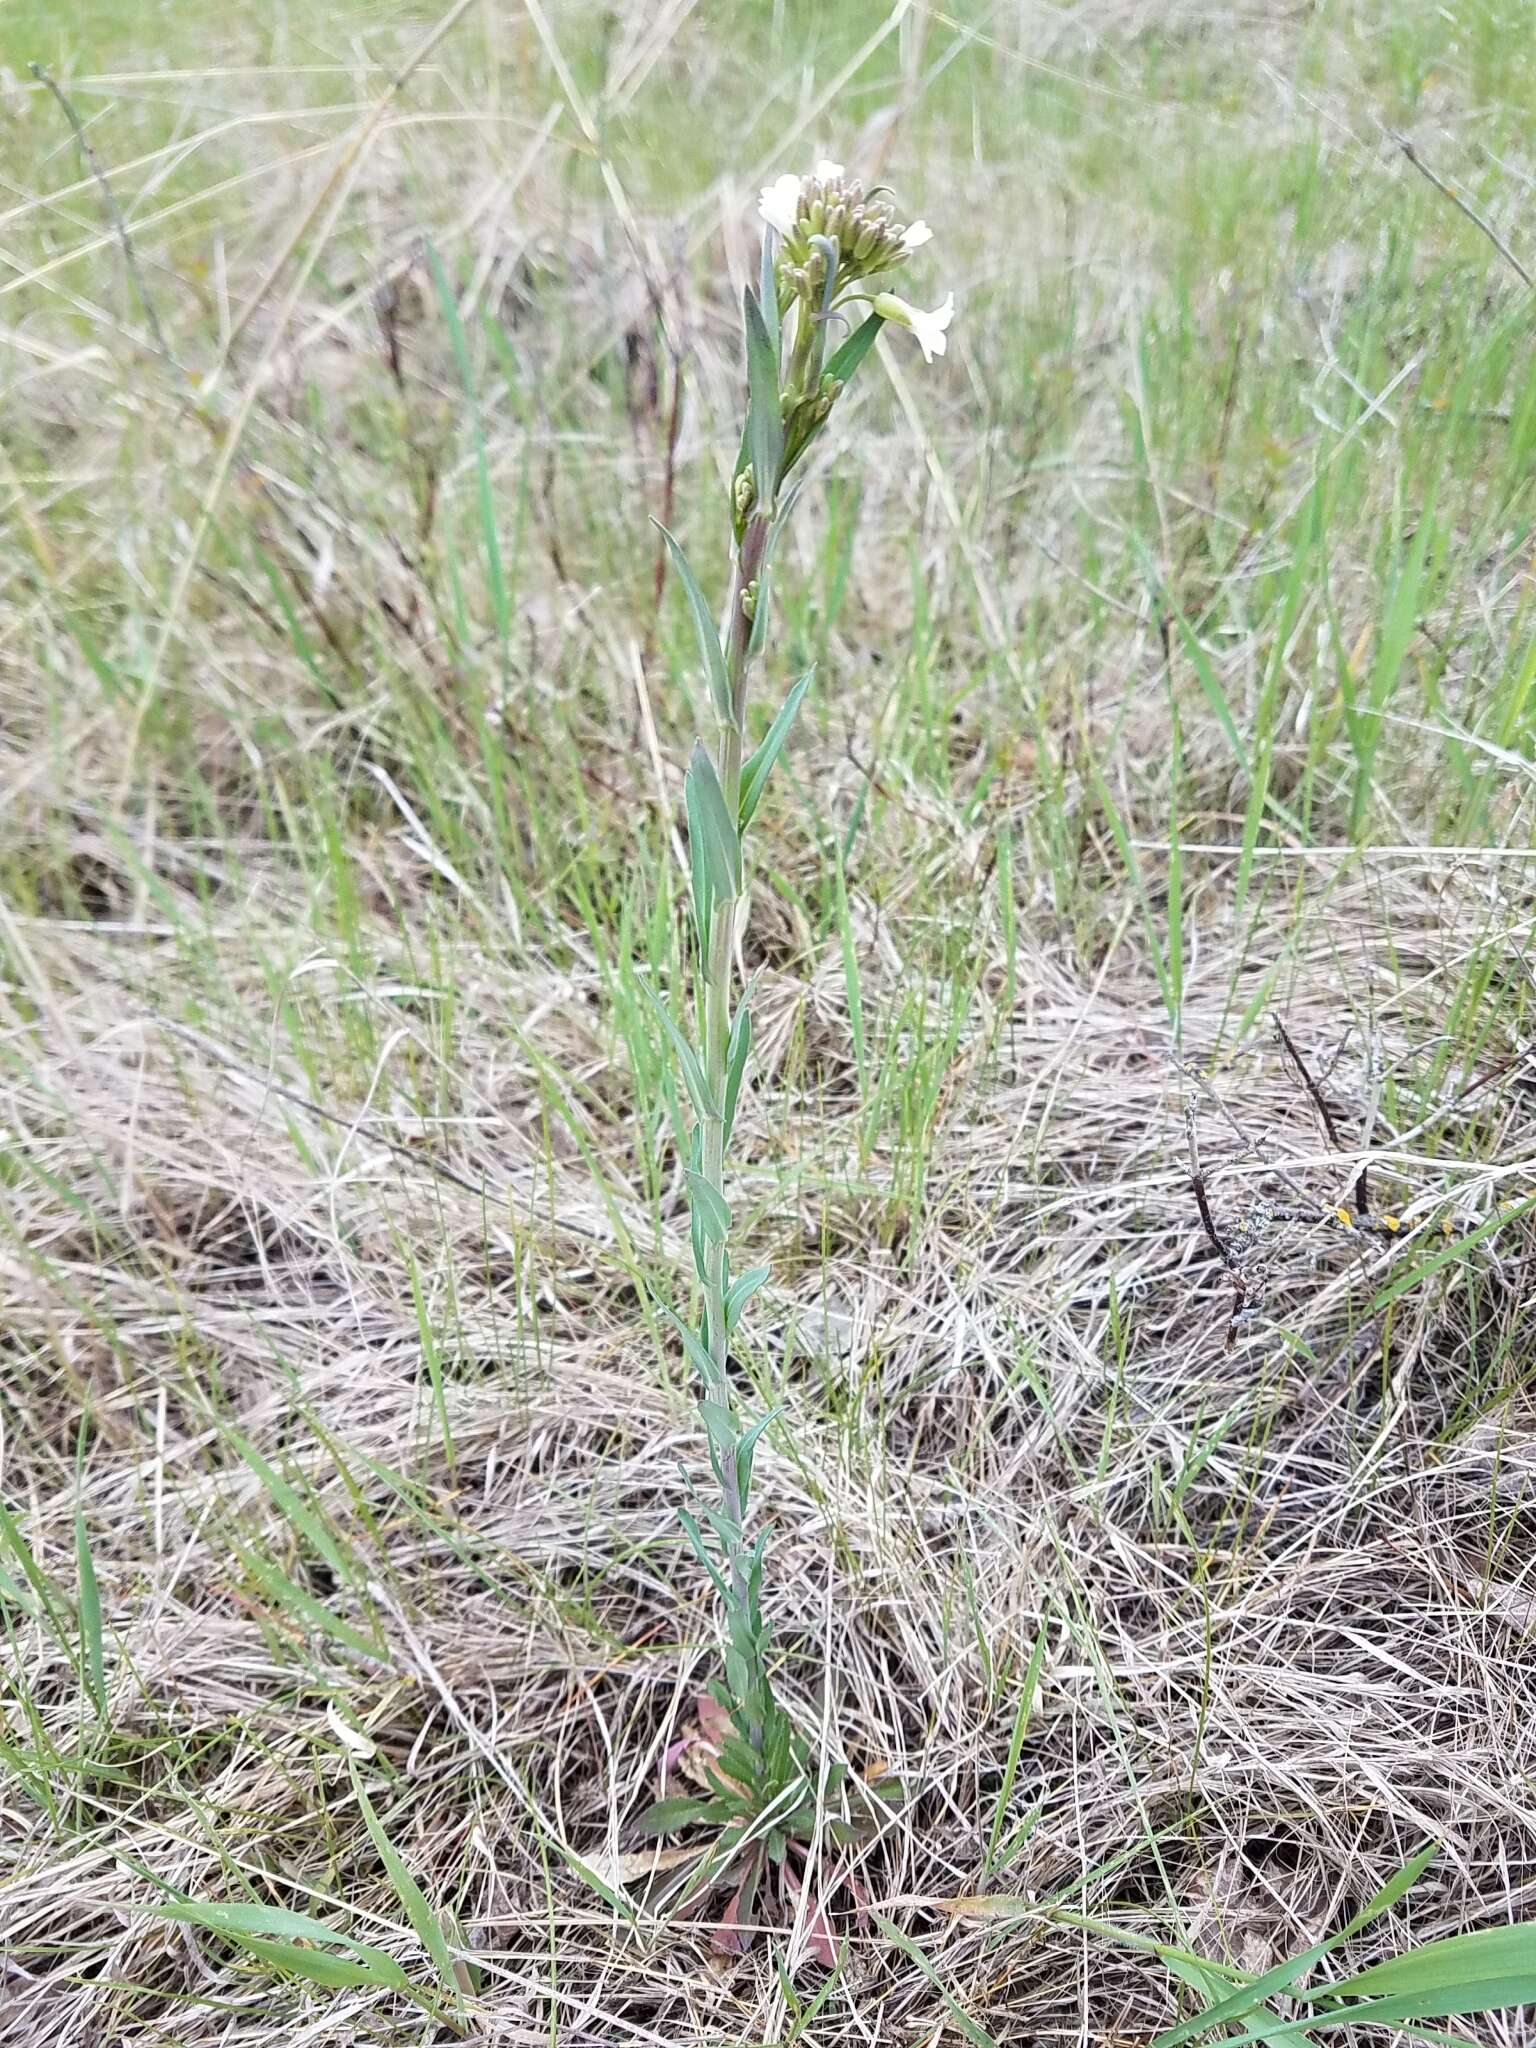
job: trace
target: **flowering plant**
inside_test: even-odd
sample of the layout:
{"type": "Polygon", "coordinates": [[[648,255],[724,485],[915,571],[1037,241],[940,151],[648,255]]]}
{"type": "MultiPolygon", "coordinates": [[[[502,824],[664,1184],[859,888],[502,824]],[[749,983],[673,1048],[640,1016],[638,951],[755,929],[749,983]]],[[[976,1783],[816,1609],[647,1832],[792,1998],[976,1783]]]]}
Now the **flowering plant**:
{"type": "Polygon", "coordinates": [[[766,1534],[748,1535],[754,1453],[772,1414],[744,1423],[731,1379],[730,1348],[750,1299],[769,1277],[765,1266],[733,1271],[725,1165],[752,1044],[748,996],[737,1001],[734,961],[745,910],[743,842],[813,675],[795,682],[756,749],[746,748],[748,677],[767,637],[769,570],[799,486],[785,487],[886,322],[912,331],[928,360],[944,353],[954,295],[929,314],[868,286],[932,239],[925,222],[900,225],[888,200],[823,161],[810,176],[784,175],[762,190],[759,210],[765,224],[759,289],[743,294],[747,414],[730,493],[732,572],[722,632],[677,540],[661,529],[691,612],[715,721],[714,745],[696,739],[685,781],[699,1031],[696,1042],[657,998],[657,1009],[694,1111],[687,1170],[693,1258],[704,1299],[700,1323],[665,1309],[697,1374],[715,1498],[694,1494],[682,1524],[720,1599],[727,1626],[723,1670],[683,1745],[691,1791],[661,1798],[645,1816],[649,1831],[666,1834],[702,1822],[716,1831],[689,1891],[732,1878],[735,1888],[721,1931],[725,1947],[742,1947],[765,1870],[777,1871],[781,1890],[794,1897],[799,1882],[792,1844],[808,1839],[821,1810],[834,1841],[852,1842],[892,1790],[852,1782],[840,1765],[821,1771],[772,1690],[763,1596],[766,1534]],[[828,356],[830,326],[858,302],[869,308],[861,324],[828,356]]]}

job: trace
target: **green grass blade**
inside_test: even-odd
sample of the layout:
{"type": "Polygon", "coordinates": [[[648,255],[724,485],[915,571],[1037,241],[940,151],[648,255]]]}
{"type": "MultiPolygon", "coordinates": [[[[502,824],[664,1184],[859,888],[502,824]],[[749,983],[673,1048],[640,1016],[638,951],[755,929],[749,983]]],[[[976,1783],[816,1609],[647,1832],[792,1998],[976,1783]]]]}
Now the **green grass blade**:
{"type": "Polygon", "coordinates": [[[102,1613],[99,1587],[83,1512],[77,1506],[75,1517],[75,1537],[78,1585],[78,1606],[83,1670],[87,1689],[98,1716],[104,1723],[107,1718],[102,1613]]]}
{"type": "Polygon", "coordinates": [[[443,1986],[456,2001],[461,1992],[453,1959],[439,1921],[423,1891],[390,1842],[363,1785],[354,1762],[350,1766],[354,1792],[368,1832],[418,1939],[429,1953],[443,1986]]]}
{"type": "Polygon", "coordinates": [[[916,1965],[930,1984],[938,1993],[958,2030],[977,2048],[1000,2048],[993,2036],[967,2013],[944,1983],[930,1960],[917,1943],[880,1914],[872,1914],[882,1934],[891,1944],[916,1965]]]}

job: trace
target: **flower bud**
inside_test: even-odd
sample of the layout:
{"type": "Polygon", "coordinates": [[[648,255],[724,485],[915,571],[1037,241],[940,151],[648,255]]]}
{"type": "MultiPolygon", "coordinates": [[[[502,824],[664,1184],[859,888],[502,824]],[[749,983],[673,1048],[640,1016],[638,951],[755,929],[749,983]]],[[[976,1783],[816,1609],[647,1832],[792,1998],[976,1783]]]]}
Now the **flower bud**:
{"type": "Polygon", "coordinates": [[[932,238],[926,222],[899,223],[886,187],[865,188],[860,180],[845,178],[842,165],[822,160],[811,175],[784,174],[762,190],[758,212],[783,238],[777,266],[780,288],[803,303],[812,317],[825,313],[859,280],[904,263],[910,253],[932,238]],[[819,239],[825,246],[820,256],[813,252],[819,239]]]}

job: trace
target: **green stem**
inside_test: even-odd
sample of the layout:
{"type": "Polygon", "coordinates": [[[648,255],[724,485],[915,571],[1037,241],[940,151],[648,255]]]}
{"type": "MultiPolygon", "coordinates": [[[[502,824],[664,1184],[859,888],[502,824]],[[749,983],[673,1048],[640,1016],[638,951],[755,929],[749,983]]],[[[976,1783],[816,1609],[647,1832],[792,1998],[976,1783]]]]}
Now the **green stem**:
{"type": "MultiPolygon", "coordinates": [[[[734,983],[733,960],[737,897],[733,895],[715,902],[704,976],[704,1066],[709,1095],[717,1110],[704,1120],[701,1167],[703,1177],[724,1201],[725,1134],[721,1109],[725,1098],[734,983]]],[[[767,517],[755,516],[748,521],[733,566],[726,647],[733,716],[718,726],[715,764],[728,813],[734,820],[739,806],[745,704],[752,622],[741,602],[760,569],[768,528],[767,517]]],[[[711,1396],[734,1411],[727,1363],[725,1247],[711,1243],[706,1262],[709,1349],[714,1382],[711,1396]]],[[[722,1460],[722,1510],[732,1532],[728,1568],[733,1597],[745,1613],[749,1603],[745,1509],[734,1460],[722,1460]]],[[[756,1715],[751,1718],[750,1740],[761,1749],[763,1731],[756,1715]]]]}

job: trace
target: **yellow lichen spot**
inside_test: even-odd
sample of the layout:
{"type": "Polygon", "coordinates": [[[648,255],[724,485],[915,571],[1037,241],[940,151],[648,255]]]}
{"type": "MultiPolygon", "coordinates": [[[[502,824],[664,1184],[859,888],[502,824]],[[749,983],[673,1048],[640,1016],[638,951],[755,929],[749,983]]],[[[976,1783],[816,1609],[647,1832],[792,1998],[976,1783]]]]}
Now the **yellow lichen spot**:
{"type": "Polygon", "coordinates": [[[1385,1228],[1390,1232],[1397,1233],[1401,1227],[1401,1221],[1397,1216],[1389,1214],[1383,1216],[1381,1220],[1385,1228]]]}
{"type": "Polygon", "coordinates": [[[1339,1222],[1347,1229],[1353,1228],[1353,1218],[1349,1208],[1340,1205],[1333,1213],[1339,1222]]]}

